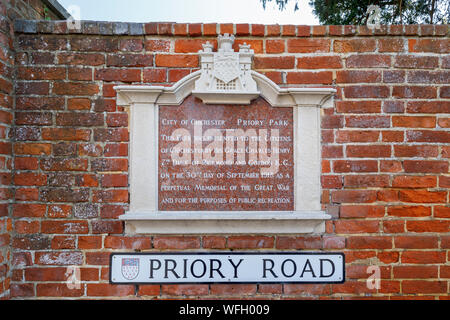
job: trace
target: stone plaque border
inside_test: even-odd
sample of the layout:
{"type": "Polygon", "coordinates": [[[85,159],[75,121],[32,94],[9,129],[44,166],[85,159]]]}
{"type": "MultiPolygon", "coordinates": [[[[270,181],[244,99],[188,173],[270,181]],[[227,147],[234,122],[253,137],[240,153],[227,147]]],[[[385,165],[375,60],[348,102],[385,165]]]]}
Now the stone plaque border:
{"type": "MultiPolygon", "coordinates": [[[[259,91],[250,98],[254,99],[260,94],[272,107],[294,107],[294,202],[295,211],[248,211],[244,212],[222,211],[158,211],[158,141],[159,105],[180,105],[188,95],[195,94],[195,82],[201,77],[201,70],[185,77],[171,87],[155,86],[120,85],[115,87],[117,94],[117,105],[129,107],[130,120],[129,124],[130,136],[130,169],[129,173],[130,193],[130,210],[119,218],[126,222],[126,232],[142,234],[239,234],[323,233],[325,229],[325,220],[332,218],[321,209],[321,183],[320,179],[321,171],[321,107],[331,107],[336,90],[332,88],[281,88],[265,76],[254,71],[250,71],[259,91]]],[[[206,95],[202,93],[199,97],[205,103],[212,104],[227,101],[232,104],[241,103],[251,103],[247,93],[240,96],[239,92],[212,92],[206,95]]]]}

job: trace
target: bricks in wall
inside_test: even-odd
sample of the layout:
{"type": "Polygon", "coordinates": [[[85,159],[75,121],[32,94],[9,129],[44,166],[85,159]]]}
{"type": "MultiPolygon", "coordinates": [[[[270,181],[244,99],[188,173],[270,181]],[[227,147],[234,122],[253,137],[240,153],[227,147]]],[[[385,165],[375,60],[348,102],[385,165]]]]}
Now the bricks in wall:
{"type": "Polygon", "coordinates": [[[450,277],[448,269],[450,236],[449,185],[449,51],[448,26],[391,26],[376,31],[363,26],[271,26],[239,24],[178,24],[166,23],[126,24],[121,36],[114,36],[115,25],[111,23],[85,23],[81,34],[55,28],[56,23],[39,24],[32,34],[16,29],[16,55],[17,71],[14,143],[2,147],[5,151],[12,150],[15,173],[12,179],[15,203],[12,209],[12,236],[14,265],[11,293],[14,298],[57,297],[163,297],[258,297],[281,298],[304,297],[342,299],[368,296],[392,299],[423,297],[437,299],[448,297],[450,277]],[[128,111],[116,106],[113,86],[117,84],[172,84],[199,68],[197,52],[207,40],[216,45],[216,35],[224,32],[238,34],[236,44],[247,42],[255,50],[254,69],[264,74],[281,86],[334,86],[337,90],[334,107],[322,110],[322,206],[333,218],[322,235],[217,235],[131,236],[125,233],[123,224],[116,218],[128,209],[128,111]],[[196,285],[191,286],[153,285],[135,287],[111,285],[108,281],[109,255],[113,251],[134,250],[298,250],[343,251],[346,256],[347,283],[328,285],[196,285]],[[75,290],[67,289],[64,274],[68,266],[77,266],[81,272],[81,286],[75,290]],[[370,264],[381,267],[381,288],[372,290],[366,286],[367,268],[370,264]]]}

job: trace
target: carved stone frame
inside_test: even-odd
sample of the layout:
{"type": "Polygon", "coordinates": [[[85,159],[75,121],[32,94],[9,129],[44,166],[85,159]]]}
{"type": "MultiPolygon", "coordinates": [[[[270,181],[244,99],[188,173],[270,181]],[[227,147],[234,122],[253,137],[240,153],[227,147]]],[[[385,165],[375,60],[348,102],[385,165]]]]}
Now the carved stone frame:
{"type": "MultiPolygon", "coordinates": [[[[130,135],[130,169],[129,173],[130,193],[130,210],[118,218],[126,222],[126,232],[142,234],[234,234],[238,233],[255,234],[276,234],[323,233],[325,229],[325,220],[332,218],[321,210],[321,125],[321,108],[326,104],[332,106],[335,90],[331,88],[281,88],[265,76],[254,71],[250,71],[261,96],[273,107],[294,107],[294,186],[295,211],[259,211],[252,212],[218,211],[158,211],[158,118],[160,105],[180,105],[188,95],[195,94],[195,83],[201,75],[200,70],[185,77],[171,87],[155,86],[116,86],[118,105],[129,107],[130,119],[129,125],[130,135]]],[[[233,103],[247,99],[248,103],[257,96],[250,97],[244,93],[219,92],[200,96],[204,103],[213,103],[217,101],[233,103]]]]}

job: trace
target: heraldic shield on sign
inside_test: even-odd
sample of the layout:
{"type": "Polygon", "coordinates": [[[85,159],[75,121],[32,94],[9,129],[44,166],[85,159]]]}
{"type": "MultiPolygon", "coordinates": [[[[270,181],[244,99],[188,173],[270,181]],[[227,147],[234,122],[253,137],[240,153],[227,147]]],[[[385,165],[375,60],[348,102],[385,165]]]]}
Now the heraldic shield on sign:
{"type": "Polygon", "coordinates": [[[215,66],[213,75],[218,79],[222,81],[226,84],[238,77],[240,72],[239,67],[239,55],[234,52],[230,52],[222,55],[214,55],[214,66],[215,66]]]}
{"type": "Polygon", "coordinates": [[[132,280],[136,278],[138,276],[139,272],[139,258],[122,258],[122,266],[121,271],[124,278],[128,280],[132,280]]]}

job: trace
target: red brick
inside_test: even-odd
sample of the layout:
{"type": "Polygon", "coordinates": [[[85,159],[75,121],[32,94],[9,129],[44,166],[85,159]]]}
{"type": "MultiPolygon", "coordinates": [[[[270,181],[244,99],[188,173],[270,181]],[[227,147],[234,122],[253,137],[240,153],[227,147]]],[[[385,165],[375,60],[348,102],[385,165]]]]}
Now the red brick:
{"type": "Polygon", "coordinates": [[[29,80],[64,80],[66,77],[66,69],[58,67],[19,67],[17,70],[17,75],[18,79],[29,80]]]}
{"type": "Polygon", "coordinates": [[[95,71],[95,76],[94,76],[96,80],[110,81],[133,82],[139,82],[141,79],[141,70],[135,69],[100,69],[95,71]]]}
{"type": "MultiPolygon", "coordinates": [[[[39,82],[35,81],[31,82],[18,82],[20,81],[16,82],[16,94],[23,95],[48,95],[49,91],[49,82],[39,82]]],[[[12,88],[12,84],[10,90],[2,90],[6,93],[9,93],[12,88]]]]}
{"type": "Polygon", "coordinates": [[[378,51],[381,52],[400,52],[404,51],[404,40],[402,39],[394,39],[390,38],[392,39],[379,39],[378,42],[378,51]]]}
{"type": "Polygon", "coordinates": [[[33,158],[27,157],[21,158],[18,157],[14,159],[14,168],[17,170],[34,170],[38,169],[38,160],[37,158],[33,158]]]}
{"type": "Polygon", "coordinates": [[[382,141],[385,142],[403,142],[404,140],[404,132],[402,131],[382,131],[382,141]]]}
{"type": "Polygon", "coordinates": [[[161,293],[165,295],[178,296],[198,296],[207,295],[209,291],[208,285],[203,285],[199,284],[201,285],[163,285],[161,288],[161,293]]]}
{"type": "Polygon", "coordinates": [[[342,61],[340,56],[316,56],[312,57],[302,57],[297,59],[297,69],[338,69],[342,68],[342,61]]]}
{"type": "Polygon", "coordinates": [[[254,68],[257,69],[293,69],[295,65],[295,57],[291,56],[284,56],[282,57],[255,57],[254,60],[254,68]]]}
{"type": "Polygon", "coordinates": [[[234,25],[231,23],[222,23],[218,26],[220,27],[220,34],[224,34],[226,33],[230,34],[234,34],[234,25]]]}
{"type": "Polygon", "coordinates": [[[395,56],[395,61],[394,66],[397,68],[420,69],[433,69],[438,67],[439,61],[438,57],[428,56],[403,55],[395,56]]]}
{"type": "Polygon", "coordinates": [[[204,24],[203,25],[203,32],[204,36],[217,36],[217,24],[215,23],[206,23],[204,24]]]}
{"type": "MultiPolygon", "coordinates": [[[[379,131],[372,131],[350,130],[338,130],[336,133],[336,142],[342,143],[349,142],[374,142],[378,141],[379,135],[379,131]]],[[[349,101],[350,106],[342,105],[338,101],[337,108],[342,110],[342,111],[346,110],[351,109],[351,112],[354,112],[353,107],[358,108],[358,103],[354,103],[349,101]]],[[[359,103],[360,104],[364,105],[364,103],[359,103]]]]}
{"type": "Polygon", "coordinates": [[[342,178],[339,176],[322,176],[321,179],[321,184],[323,188],[328,189],[340,189],[342,186],[342,178]]]}
{"type": "Polygon", "coordinates": [[[267,29],[266,36],[280,36],[281,30],[279,25],[277,24],[275,25],[267,25],[266,28],[267,29]]]}
{"type": "Polygon", "coordinates": [[[287,44],[288,52],[293,53],[307,53],[326,52],[330,52],[330,39],[306,39],[300,38],[302,39],[288,39],[287,44]]]}
{"type": "Polygon", "coordinates": [[[216,249],[222,249],[226,248],[227,239],[225,237],[217,236],[204,236],[202,239],[202,246],[203,248],[216,249]]]}
{"type": "Polygon", "coordinates": [[[78,249],[100,249],[102,246],[102,237],[100,236],[78,236],[78,249]]]}
{"type": "Polygon", "coordinates": [[[409,52],[425,52],[442,53],[446,53],[448,52],[448,48],[450,45],[450,40],[448,39],[410,39],[409,38],[408,43],[409,52]]]}
{"type": "Polygon", "coordinates": [[[277,39],[267,39],[266,42],[266,53],[271,54],[277,53],[281,53],[285,52],[285,40],[277,39]]]}
{"type": "Polygon", "coordinates": [[[79,53],[72,52],[68,53],[58,53],[57,58],[58,64],[70,65],[91,66],[99,66],[105,64],[105,58],[103,54],[99,53],[79,53]]]}
{"type": "Polygon", "coordinates": [[[425,160],[420,161],[414,160],[405,160],[403,163],[404,171],[408,173],[448,173],[449,166],[447,161],[437,161],[429,160],[431,161],[425,160]]]}
{"type": "Polygon", "coordinates": [[[78,251],[53,251],[49,252],[45,251],[35,251],[35,263],[39,265],[55,265],[59,266],[64,265],[68,266],[73,265],[81,265],[83,262],[83,256],[82,252],[78,251]]]}
{"type": "MultiPolygon", "coordinates": [[[[107,66],[118,67],[149,67],[153,65],[153,55],[145,54],[115,54],[113,55],[108,55],[107,60],[107,66]]],[[[103,74],[102,76],[113,76],[111,75],[103,74]]],[[[109,70],[107,69],[100,69],[103,70],[109,70]]]]}
{"type": "Polygon", "coordinates": [[[369,71],[349,70],[345,70],[343,71],[337,71],[336,74],[336,82],[339,83],[370,83],[381,82],[381,72],[379,71],[369,71]]]}
{"type": "Polygon", "coordinates": [[[156,35],[158,32],[158,26],[156,22],[152,22],[154,23],[146,23],[144,26],[145,34],[148,35],[156,35]]]}
{"type": "Polygon", "coordinates": [[[250,31],[249,24],[236,24],[236,35],[239,36],[246,36],[250,35],[250,31]]]}
{"type": "Polygon", "coordinates": [[[335,52],[345,53],[348,52],[374,52],[376,47],[376,40],[374,39],[352,39],[348,40],[335,40],[334,42],[334,46],[333,48],[335,52]]]}
{"type": "Polygon", "coordinates": [[[347,157],[370,158],[385,158],[391,156],[391,147],[383,145],[373,145],[369,146],[359,145],[347,145],[346,148],[346,153],[347,157]]]}
{"type": "Polygon", "coordinates": [[[43,283],[36,285],[36,296],[39,297],[81,297],[84,293],[84,285],[80,285],[80,289],[73,288],[69,288],[66,283],[61,284],[59,283],[43,283]]]}
{"type": "Polygon", "coordinates": [[[254,50],[255,54],[260,54],[264,53],[263,46],[263,40],[249,39],[243,38],[239,38],[235,40],[235,41],[232,48],[236,51],[239,51],[239,46],[245,44],[250,45],[251,49],[254,50]]]}
{"type": "Polygon", "coordinates": [[[349,56],[346,60],[346,66],[349,68],[386,68],[390,67],[391,61],[391,57],[387,55],[368,54],[366,55],[353,55],[349,56]]]}
{"type": "Polygon", "coordinates": [[[193,39],[176,39],[175,42],[174,52],[177,53],[197,53],[198,51],[204,49],[202,45],[208,42],[212,43],[217,48],[217,44],[215,40],[193,39]]]}
{"type": "Polygon", "coordinates": [[[431,207],[419,206],[388,206],[387,211],[388,215],[392,216],[401,217],[421,217],[430,216],[431,214],[431,207]]]}
{"type": "Polygon", "coordinates": [[[65,159],[51,158],[47,159],[41,160],[41,164],[40,166],[42,170],[51,171],[83,171],[87,170],[88,166],[88,160],[79,158],[77,159],[65,159]]]}
{"type": "Polygon", "coordinates": [[[168,81],[171,82],[176,82],[180,80],[186,76],[190,74],[191,70],[189,69],[169,69],[168,72],[168,81]]]}
{"type": "Polygon", "coordinates": [[[322,239],[319,237],[302,237],[282,236],[277,237],[276,248],[279,249],[321,249],[323,246],[322,239]]]}
{"type": "Polygon", "coordinates": [[[346,127],[357,128],[389,128],[390,126],[390,117],[388,116],[347,116],[345,117],[346,127]]]}
{"type": "Polygon", "coordinates": [[[327,26],[321,25],[313,25],[312,28],[312,35],[315,36],[325,36],[327,33],[327,26]]]}
{"type": "Polygon", "coordinates": [[[408,231],[413,232],[449,232],[450,228],[450,221],[442,220],[438,220],[434,221],[407,221],[406,223],[406,227],[408,231]]]}
{"type": "Polygon", "coordinates": [[[437,178],[434,176],[413,176],[407,175],[409,176],[395,176],[392,182],[392,186],[394,187],[403,188],[429,188],[436,187],[437,182],[437,178]]]}
{"type": "Polygon", "coordinates": [[[119,45],[119,49],[120,51],[131,52],[140,52],[142,51],[144,47],[143,40],[141,39],[120,39],[119,45]]]}
{"type": "Polygon", "coordinates": [[[439,131],[435,129],[433,130],[421,130],[407,131],[407,141],[414,142],[420,142],[441,143],[449,143],[450,141],[450,132],[444,131],[439,131]]]}
{"type": "Polygon", "coordinates": [[[152,248],[151,239],[147,237],[133,237],[113,236],[107,236],[105,239],[105,248],[120,249],[124,249],[143,250],[152,248]]]}
{"type": "Polygon", "coordinates": [[[96,172],[102,172],[123,171],[127,171],[128,167],[128,159],[120,159],[122,158],[117,159],[107,158],[98,158],[91,161],[91,169],[96,172]]]}
{"type": "Polygon", "coordinates": [[[99,126],[104,126],[104,116],[101,114],[73,112],[68,113],[60,113],[56,114],[56,125],[59,126],[84,127],[99,126]]]}
{"type": "Polygon", "coordinates": [[[193,236],[188,237],[188,236],[183,237],[171,236],[156,236],[153,240],[153,245],[155,249],[193,249],[200,248],[200,238],[193,236]]]}
{"type": "Polygon", "coordinates": [[[65,205],[59,204],[61,205],[49,205],[48,208],[48,212],[47,216],[50,218],[68,218],[72,213],[72,206],[70,205],[65,205]]]}
{"type": "Polygon", "coordinates": [[[202,24],[198,23],[192,23],[188,24],[188,34],[191,36],[201,36],[202,34],[202,24]]]}
{"type": "Polygon", "coordinates": [[[94,234],[119,234],[123,233],[123,223],[122,221],[112,220],[95,220],[91,222],[91,227],[93,235],[94,234]]]}
{"type": "Polygon", "coordinates": [[[395,237],[394,238],[394,243],[396,248],[415,249],[421,249],[438,248],[438,237],[434,236],[397,236],[395,237]]]}
{"type": "Polygon", "coordinates": [[[370,190],[336,190],[332,192],[332,201],[336,203],[370,203],[376,201],[376,191],[370,190]]]}
{"type": "Polygon", "coordinates": [[[253,248],[273,248],[274,246],[274,238],[272,237],[260,236],[234,236],[228,238],[228,248],[235,249],[239,248],[241,249],[246,248],[244,249],[253,248]]]}
{"type": "Polygon", "coordinates": [[[53,88],[53,93],[57,95],[63,95],[86,96],[91,96],[99,93],[99,88],[97,84],[84,83],[72,82],[55,82],[53,88]]]}
{"type": "Polygon", "coordinates": [[[331,285],[323,284],[284,284],[283,286],[285,295],[286,294],[302,294],[307,293],[313,295],[326,295],[331,293],[331,285]]]}
{"type": "Polygon", "coordinates": [[[128,156],[128,144],[123,143],[120,143],[116,144],[107,144],[105,147],[104,152],[104,156],[107,157],[119,157],[123,156],[124,157],[128,156]]]}
{"type": "Polygon", "coordinates": [[[347,187],[376,187],[381,188],[390,186],[389,185],[389,176],[385,175],[348,175],[344,177],[344,186],[347,187]]]}
{"type": "Polygon", "coordinates": [[[402,220],[384,220],[383,223],[383,232],[388,233],[401,233],[405,232],[405,222],[402,220]]]}
{"type": "Polygon", "coordinates": [[[76,247],[75,243],[76,241],[75,236],[54,236],[51,243],[51,248],[56,250],[69,249],[75,249],[76,247]]]}
{"type": "Polygon", "coordinates": [[[158,34],[161,35],[172,35],[172,29],[173,23],[157,23],[158,30],[158,34]]]}
{"type": "Polygon", "coordinates": [[[450,113],[450,102],[442,101],[408,101],[407,104],[407,112],[410,113],[450,113]]]}
{"type": "Polygon", "coordinates": [[[395,98],[410,98],[427,99],[436,98],[437,96],[437,91],[435,87],[413,86],[395,86],[393,87],[392,96],[395,98]]]}
{"type": "Polygon", "coordinates": [[[106,129],[100,128],[98,129],[94,129],[94,141],[105,142],[122,142],[129,141],[129,133],[127,128],[112,128],[106,129]]]}
{"type": "Polygon", "coordinates": [[[450,118],[440,118],[439,117],[438,122],[439,127],[444,128],[450,128],[450,118]]]}
{"type": "Polygon", "coordinates": [[[288,72],[287,77],[287,83],[292,84],[331,84],[333,80],[332,72],[328,71],[322,71],[320,72],[288,72]]]}
{"type": "Polygon", "coordinates": [[[167,81],[167,70],[165,69],[145,69],[143,72],[143,81],[146,82],[156,83],[165,82],[167,81]]]}
{"type": "Polygon", "coordinates": [[[419,279],[438,278],[438,266],[393,266],[393,272],[394,278],[399,279],[419,279]]]}
{"type": "Polygon", "coordinates": [[[128,185],[128,175],[122,174],[106,174],[104,175],[103,175],[101,180],[102,186],[103,187],[127,187],[128,185]]]}
{"type": "Polygon", "coordinates": [[[44,216],[46,212],[46,205],[42,204],[14,204],[13,207],[13,216],[16,217],[33,217],[37,218],[40,217],[44,217],[44,216]]]}
{"type": "Polygon", "coordinates": [[[338,220],[334,221],[335,229],[336,234],[347,234],[368,233],[379,233],[379,222],[375,220],[368,221],[360,220],[338,220]]]}
{"type": "Polygon", "coordinates": [[[74,220],[64,221],[60,220],[54,221],[50,220],[46,220],[41,222],[41,232],[49,234],[85,234],[89,232],[89,227],[87,221],[78,220],[74,220]]]}
{"type": "Polygon", "coordinates": [[[173,25],[173,34],[176,36],[184,36],[188,35],[187,28],[188,25],[185,23],[177,23],[173,25]]]}
{"type": "Polygon", "coordinates": [[[387,236],[352,236],[347,238],[347,248],[352,249],[392,249],[392,241],[391,237],[387,236]]]}
{"type": "Polygon", "coordinates": [[[300,37],[309,37],[311,34],[311,26],[305,25],[298,25],[297,28],[297,36],[300,37]]]}
{"type": "Polygon", "coordinates": [[[115,285],[104,283],[89,283],[85,286],[87,286],[87,296],[102,297],[119,297],[134,296],[135,289],[133,285],[115,285]]]}
{"type": "Polygon", "coordinates": [[[165,55],[157,54],[155,60],[155,65],[159,67],[189,67],[193,68],[198,67],[198,56],[196,55],[184,55],[180,54],[176,55],[165,55]]]}
{"type": "Polygon", "coordinates": [[[437,146],[429,145],[395,145],[394,148],[394,152],[396,157],[436,157],[438,156],[438,148],[437,146]]]}
{"type": "Polygon", "coordinates": [[[141,285],[137,288],[139,288],[139,296],[159,296],[160,294],[160,286],[158,285],[141,285]]]}
{"type": "Polygon", "coordinates": [[[419,293],[421,294],[442,293],[447,293],[447,281],[436,281],[414,280],[403,280],[402,283],[402,292],[405,294],[415,294],[419,293]]]}
{"type": "Polygon", "coordinates": [[[257,289],[256,285],[252,284],[214,284],[210,286],[210,294],[214,295],[237,296],[239,297],[247,295],[252,295],[256,293],[257,289]]]}
{"type": "Polygon", "coordinates": [[[384,206],[366,205],[342,205],[340,208],[340,217],[345,218],[361,218],[365,217],[369,218],[382,217],[384,216],[384,206]]]}
{"type": "Polygon", "coordinates": [[[16,173],[14,176],[14,184],[20,186],[41,186],[46,185],[47,181],[47,179],[46,175],[34,173],[24,172],[22,173],[16,173]]]}
{"type": "Polygon", "coordinates": [[[93,193],[93,202],[104,203],[109,203],[120,202],[124,203],[128,202],[128,191],[126,190],[119,190],[113,189],[115,190],[95,190],[93,193]]]}
{"type": "Polygon", "coordinates": [[[378,168],[377,161],[375,160],[334,160],[333,163],[333,171],[341,173],[346,172],[377,172],[378,168]]]}
{"type": "Polygon", "coordinates": [[[386,98],[390,95],[389,87],[385,86],[376,86],[363,85],[359,86],[346,86],[344,89],[344,93],[346,98],[386,98]]]}
{"type": "Polygon", "coordinates": [[[33,234],[38,233],[40,228],[40,224],[39,221],[31,221],[19,220],[14,223],[14,230],[19,234],[33,234]]]}
{"type": "Polygon", "coordinates": [[[421,203],[445,203],[447,195],[445,191],[437,191],[415,190],[399,190],[399,196],[400,200],[404,202],[421,203]]]}

